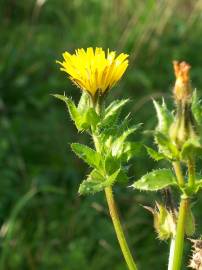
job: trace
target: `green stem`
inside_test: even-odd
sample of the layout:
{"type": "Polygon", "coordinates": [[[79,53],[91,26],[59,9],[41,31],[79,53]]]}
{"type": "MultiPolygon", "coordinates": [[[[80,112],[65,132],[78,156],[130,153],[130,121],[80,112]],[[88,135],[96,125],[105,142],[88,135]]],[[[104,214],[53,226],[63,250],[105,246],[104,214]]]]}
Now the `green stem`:
{"type": "MultiPolygon", "coordinates": [[[[105,193],[111,218],[113,223],[117,238],[122,252],[129,270],[137,270],[137,267],[132,256],[125,237],[122,226],[120,220],[116,204],[114,198],[113,194],[112,187],[106,187],[105,189],[105,193]]],[[[99,152],[101,151],[101,145],[99,139],[99,137],[93,132],[93,128],[92,131],[92,136],[94,143],[96,151],[99,152]]]]}
{"type": "Polygon", "coordinates": [[[168,265],[168,270],[172,270],[172,266],[174,254],[175,240],[175,238],[172,238],[170,244],[169,260],[168,265]]]}
{"type": "Polygon", "coordinates": [[[128,246],[125,238],[123,230],[118,213],[118,212],[111,187],[107,187],[106,189],[105,187],[105,192],[108,205],[111,218],[112,218],[112,220],[119,244],[121,249],[127,265],[129,270],[137,270],[137,267],[134,261],[128,246]]]}
{"type": "Polygon", "coordinates": [[[195,164],[193,160],[191,159],[189,159],[187,163],[189,176],[188,183],[190,187],[193,187],[195,183],[195,164]]]}
{"type": "Polygon", "coordinates": [[[182,173],[181,166],[179,161],[175,161],[174,163],[173,161],[173,165],[177,179],[180,186],[183,187],[185,185],[184,178],[182,173]]]}
{"type": "Polygon", "coordinates": [[[171,269],[174,270],[179,270],[181,269],[183,253],[184,245],[185,226],[186,216],[187,211],[189,202],[188,198],[182,198],[180,203],[178,219],[177,226],[176,238],[175,240],[174,253],[172,265],[171,269]]]}

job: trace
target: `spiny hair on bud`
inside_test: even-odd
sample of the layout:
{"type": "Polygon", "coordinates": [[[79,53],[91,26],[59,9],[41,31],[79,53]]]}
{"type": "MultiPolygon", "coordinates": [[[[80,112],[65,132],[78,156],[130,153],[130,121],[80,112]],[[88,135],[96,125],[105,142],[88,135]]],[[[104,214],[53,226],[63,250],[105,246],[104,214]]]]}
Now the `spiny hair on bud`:
{"type": "Polygon", "coordinates": [[[192,255],[189,263],[189,267],[196,270],[202,270],[202,239],[189,239],[193,244],[192,249],[193,247],[192,251],[192,255]]]}

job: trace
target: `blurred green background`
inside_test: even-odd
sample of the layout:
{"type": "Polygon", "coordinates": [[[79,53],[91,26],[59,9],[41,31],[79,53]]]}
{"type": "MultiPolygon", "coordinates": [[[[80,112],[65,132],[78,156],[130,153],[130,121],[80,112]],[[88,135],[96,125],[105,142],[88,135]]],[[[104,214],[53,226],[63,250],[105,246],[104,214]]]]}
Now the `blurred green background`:
{"type": "MultiPolygon", "coordinates": [[[[77,191],[80,183],[89,169],[71,152],[69,144],[76,141],[91,143],[83,134],[78,134],[68,116],[64,105],[49,95],[53,93],[65,93],[78,101],[80,93],[59,69],[55,62],[65,50],[72,52],[77,48],[92,46],[98,46],[130,54],[130,65],[120,84],[110,92],[108,101],[118,98],[131,98],[132,102],[127,106],[135,123],[142,122],[144,129],[153,129],[156,123],[151,97],[160,98],[164,96],[169,104],[174,80],[172,68],[172,60],[187,60],[192,66],[192,85],[200,90],[202,83],[201,53],[202,47],[202,0],[150,0],[146,1],[132,0],[15,0],[0,0],[0,180],[0,270],[79,270],[101,270],[105,269],[126,270],[108,214],[105,198],[102,193],[87,197],[78,196],[77,191]]],[[[160,198],[160,194],[152,194],[135,192],[129,188],[116,187],[115,194],[124,222],[125,229],[130,236],[129,241],[141,270],[157,269],[162,270],[167,268],[168,243],[158,241],[153,229],[153,218],[141,205],[154,205],[154,200],[160,198]]],[[[133,160],[130,172],[132,181],[153,168],[163,165],[155,163],[142,152],[142,156],[133,160]]],[[[200,217],[201,211],[202,196],[199,196],[195,210],[197,229],[202,225],[200,217]]],[[[151,145],[153,140],[139,132],[134,137],[151,145]]],[[[187,244],[187,251],[191,247],[187,244]]]]}

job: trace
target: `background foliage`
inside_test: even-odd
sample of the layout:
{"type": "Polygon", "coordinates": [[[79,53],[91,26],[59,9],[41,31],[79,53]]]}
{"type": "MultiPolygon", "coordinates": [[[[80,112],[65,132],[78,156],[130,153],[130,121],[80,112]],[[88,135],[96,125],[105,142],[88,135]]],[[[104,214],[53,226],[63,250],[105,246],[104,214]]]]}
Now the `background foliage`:
{"type": "MultiPolygon", "coordinates": [[[[132,99],[128,106],[134,123],[143,122],[145,129],[152,129],[156,123],[151,97],[159,98],[163,96],[169,101],[174,78],[171,63],[173,59],[191,62],[193,84],[199,91],[202,84],[201,68],[202,28],[201,20],[202,12],[202,0],[164,0],[160,1],[152,0],[147,1],[129,0],[86,0],[57,0],[0,0],[0,37],[0,157],[0,220],[1,224],[0,237],[0,269],[24,270],[61,269],[69,270],[86,269],[98,270],[107,269],[121,270],[126,268],[119,250],[108,214],[103,194],[87,197],[78,196],[77,192],[79,183],[89,169],[70,150],[70,143],[77,141],[82,143],[89,141],[82,134],[78,134],[67,116],[64,105],[51,97],[50,93],[65,93],[77,100],[80,94],[59,70],[55,62],[65,50],[72,51],[76,48],[92,46],[101,46],[130,54],[130,66],[120,84],[110,94],[109,101],[119,97],[132,99]]],[[[158,242],[152,228],[152,217],[141,205],[151,205],[158,196],[136,192],[120,187],[114,191],[125,223],[125,229],[130,233],[130,243],[141,269],[165,269],[168,250],[168,244],[158,242]]],[[[131,169],[131,180],[137,179],[149,169],[160,167],[143,153],[141,157],[134,160],[131,169]]],[[[202,197],[199,195],[196,213],[198,230],[202,224],[200,220],[200,204],[202,197]]],[[[152,144],[151,138],[146,135],[144,142],[152,144]]],[[[143,136],[140,132],[136,139],[142,140],[143,136]]]]}

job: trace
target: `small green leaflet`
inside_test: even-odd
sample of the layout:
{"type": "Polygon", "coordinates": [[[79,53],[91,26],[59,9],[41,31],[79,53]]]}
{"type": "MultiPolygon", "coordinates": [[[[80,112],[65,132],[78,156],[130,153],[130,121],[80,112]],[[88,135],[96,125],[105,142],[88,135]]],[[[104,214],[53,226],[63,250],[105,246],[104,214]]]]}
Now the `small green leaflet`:
{"type": "Polygon", "coordinates": [[[141,179],[137,181],[131,186],[133,187],[140,190],[151,191],[155,191],[166,188],[167,187],[171,185],[175,185],[177,184],[176,179],[174,175],[170,169],[158,169],[160,170],[155,170],[147,174],[140,178],[141,179]]]}
{"type": "Polygon", "coordinates": [[[114,101],[106,108],[105,113],[103,118],[102,123],[103,126],[107,126],[113,124],[114,124],[119,116],[121,110],[124,105],[129,102],[129,99],[124,99],[126,100],[116,100],[114,101]]]}
{"type": "Polygon", "coordinates": [[[145,146],[146,149],[149,156],[156,161],[163,160],[161,159],[166,159],[166,158],[163,154],[156,151],[149,147],[145,146]]]}
{"type": "Polygon", "coordinates": [[[156,110],[158,120],[158,124],[157,129],[158,131],[164,133],[162,134],[167,134],[170,126],[173,120],[173,117],[169,110],[168,110],[166,105],[164,101],[164,99],[162,99],[162,105],[160,105],[157,101],[153,100],[153,103],[156,110]]]}
{"type": "Polygon", "coordinates": [[[114,184],[119,173],[119,170],[114,173],[106,179],[96,170],[93,170],[87,179],[82,182],[79,188],[79,194],[85,195],[86,194],[93,194],[99,192],[103,190],[107,187],[111,186],[114,184]]]}
{"type": "Polygon", "coordinates": [[[78,130],[80,131],[89,129],[92,125],[93,128],[95,128],[97,124],[100,120],[100,118],[96,112],[95,112],[94,108],[90,107],[90,106],[87,94],[81,96],[81,99],[77,108],[74,102],[69,98],[65,96],[56,94],[53,96],[65,102],[65,103],[67,107],[71,118],[74,122],[78,130]]]}
{"type": "Polygon", "coordinates": [[[79,114],[76,107],[75,103],[69,98],[64,95],[56,94],[52,95],[56,98],[61,100],[64,101],[68,109],[71,119],[75,122],[76,122],[77,118],[78,120],[79,114]]]}
{"type": "Polygon", "coordinates": [[[71,146],[72,149],[75,153],[78,156],[82,159],[90,166],[95,168],[99,168],[100,167],[101,159],[102,161],[101,155],[91,148],[85,145],[84,145],[77,143],[72,143],[71,146]]]}

